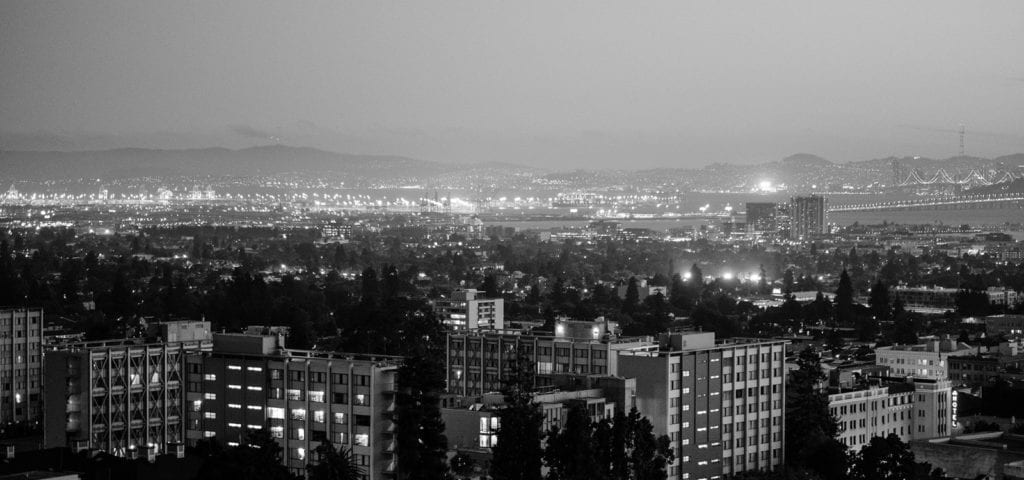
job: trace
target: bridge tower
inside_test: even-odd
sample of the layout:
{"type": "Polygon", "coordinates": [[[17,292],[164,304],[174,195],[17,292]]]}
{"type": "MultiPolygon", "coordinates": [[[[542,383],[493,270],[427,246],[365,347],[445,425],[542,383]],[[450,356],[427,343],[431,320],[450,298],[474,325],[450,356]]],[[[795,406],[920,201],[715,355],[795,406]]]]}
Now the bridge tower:
{"type": "Polygon", "coordinates": [[[965,156],[965,133],[966,133],[964,124],[960,124],[959,129],[959,156],[961,157],[965,156]]]}

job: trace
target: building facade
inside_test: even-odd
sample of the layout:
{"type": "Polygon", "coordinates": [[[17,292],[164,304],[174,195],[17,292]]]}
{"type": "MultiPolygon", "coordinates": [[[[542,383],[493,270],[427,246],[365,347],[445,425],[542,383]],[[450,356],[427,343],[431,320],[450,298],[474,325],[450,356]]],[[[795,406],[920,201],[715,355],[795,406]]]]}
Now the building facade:
{"type": "Polygon", "coordinates": [[[213,350],[190,356],[188,363],[188,404],[187,442],[191,445],[203,438],[215,438],[231,446],[243,442],[247,430],[268,429],[270,434],[284,449],[284,462],[295,473],[304,473],[306,465],[314,461],[313,451],[327,440],[337,446],[351,449],[354,460],[364,470],[366,480],[393,478],[397,471],[394,413],[398,359],[394,357],[370,357],[339,353],[284,349],[283,337],[273,335],[213,334],[213,350]]]}
{"type": "Polygon", "coordinates": [[[948,338],[933,340],[917,345],[895,345],[877,348],[875,351],[877,364],[888,367],[892,375],[900,377],[923,378],[945,380],[949,378],[948,361],[950,356],[960,356],[972,354],[976,351],[968,345],[948,338]]]}
{"type": "Polygon", "coordinates": [[[617,375],[617,351],[657,345],[646,338],[607,339],[603,338],[575,338],[567,336],[543,336],[507,331],[469,331],[448,333],[446,350],[447,392],[463,396],[476,396],[499,391],[502,386],[502,379],[508,376],[518,355],[523,355],[536,365],[536,387],[551,386],[554,381],[553,377],[560,374],[595,375],[617,375]]]}
{"type": "Polygon", "coordinates": [[[132,450],[147,449],[155,453],[167,452],[170,446],[184,443],[186,375],[186,357],[191,353],[211,349],[213,344],[207,338],[180,342],[145,344],[122,340],[63,345],[60,350],[46,352],[46,395],[44,421],[44,443],[46,447],[71,447],[75,449],[99,449],[118,456],[127,456],[132,450]]]}
{"type": "Polygon", "coordinates": [[[661,335],[657,350],[639,349],[619,352],[618,375],[637,380],[637,409],[651,420],[657,435],[668,435],[675,453],[675,461],[668,467],[669,479],[710,480],[750,470],[773,470],[784,463],[785,341],[754,339],[732,339],[716,342],[713,333],[673,333],[661,335]]]}
{"type": "Polygon", "coordinates": [[[829,395],[829,406],[831,414],[838,420],[840,428],[839,439],[854,452],[860,451],[874,437],[885,437],[891,434],[896,435],[904,442],[941,437],[950,435],[954,420],[954,394],[948,380],[921,379],[906,380],[897,379],[862,388],[837,392],[829,395]]]}
{"type": "Polygon", "coordinates": [[[42,416],[43,350],[43,332],[44,316],[42,308],[0,308],[0,388],[0,422],[6,423],[38,420],[42,416]]]}
{"type": "Polygon", "coordinates": [[[480,298],[481,292],[474,289],[466,289],[453,292],[450,299],[435,301],[434,306],[435,313],[449,330],[459,330],[492,329],[500,330],[504,328],[504,300],[500,298],[480,298]]]}

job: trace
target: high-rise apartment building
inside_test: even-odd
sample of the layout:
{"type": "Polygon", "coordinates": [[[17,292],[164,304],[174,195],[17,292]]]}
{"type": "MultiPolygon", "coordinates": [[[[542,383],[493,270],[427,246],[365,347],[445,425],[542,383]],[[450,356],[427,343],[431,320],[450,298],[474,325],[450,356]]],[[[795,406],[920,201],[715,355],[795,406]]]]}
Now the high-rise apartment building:
{"type": "Polygon", "coordinates": [[[504,300],[500,298],[482,298],[478,296],[482,293],[474,289],[455,290],[449,299],[435,300],[434,305],[434,310],[442,322],[451,330],[493,329],[500,330],[504,328],[504,300]]]}
{"type": "Polygon", "coordinates": [[[668,467],[669,479],[710,480],[749,470],[772,470],[783,464],[785,376],[785,341],[757,339],[731,339],[716,341],[713,333],[672,333],[661,335],[658,348],[618,351],[618,376],[636,379],[636,403],[640,412],[651,419],[656,435],[668,435],[675,453],[675,461],[668,467]]]}
{"type": "Polygon", "coordinates": [[[499,391],[502,386],[502,380],[511,373],[511,367],[518,355],[523,355],[536,365],[536,381],[538,387],[552,385],[552,376],[560,374],[599,375],[616,375],[618,358],[615,351],[657,346],[648,338],[617,338],[605,337],[602,330],[586,329],[587,336],[583,338],[526,334],[519,331],[473,331],[453,332],[448,335],[446,352],[447,388],[449,393],[465,396],[476,396],[499,391]]]}
{"type": "Polygon", "coordinates": [[[0,308],[0,389],[0,422],[5,423],[37,420],[42,414],[42,402],[43,363],[42,359],[43,339],[43,310],[39,308],[0,308]]]}
{"type": "Polygon", "coordinates": [[[247,430],[268,429],[270,434],[283,448],[285,465],[295,473],[304,473],[307,465],[315,460],[313,453],[320,444],[329,441],[339,447],[350,448],[355,461],[365,473],[367,480],[391,478],[396,474],[397,465],[394,415],[398,358],[361,356],[349,354],[286,349],[281,335],[214,334],[212,351],[190,356],[188,363],[188,411],[187,442],[192,444],[201,439],[214,437],[230,446],[243,441],[247,430]]]}
{"type": "MultiPolygon", "coordinates": [[[[146,449],[153,453],[167,452],[168,447],[184,443],[186,376],[186,357],[191,353],[212,349],[212,342],[207,338],[193,338],[175,333],[182,341],[150,344],[129,340],[115,340],[62,345],[59,350],[45,352],[46,375],[44,427],[44,446],[49,447],[65,447],[99,449],[118,456],[126,456],[132,451],[146,449]]],[[[206,324],[197,331],[209,331],[209,322],[182,322],[206,324]]]]}
{"type": "Polygon", "coordinates": [[[790,202],[789,214],[790,238],[796,240],[806,240],[825,233],[826,221],[826,203],[824,197],[816,195],[800,196],[792,198],[790,202]]]}

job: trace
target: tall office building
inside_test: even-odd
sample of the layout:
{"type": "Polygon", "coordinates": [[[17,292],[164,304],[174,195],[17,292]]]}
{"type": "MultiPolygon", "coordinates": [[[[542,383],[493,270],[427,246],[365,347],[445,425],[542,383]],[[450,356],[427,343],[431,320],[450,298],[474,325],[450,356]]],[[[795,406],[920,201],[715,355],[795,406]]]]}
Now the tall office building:
{"type": "Polygon", "coordinates": [[[826,203],[824,197],[816,195],[802,196],[792,198],[790,204],[790,238],[796,240],[805,240],[825,233],[826,219],[826,203]]]}
{"type": "Polygon", "coordinates": [[[504,328],[504,317],[503,312],[504,300],[500,298],[479,298],[480,292],[474,289],[464,289],[453,292],[450,299],[434,301],[434,310],[443,323],[451,330],[495,329],[499,330],[504,328]]]}
{"type": "Polygon", "coordinates": [[[8,308],[0,310],[0,388],[0,422],[5,423],[37,420],[42,414],[41,400],[42,374],[43,310],[39,308],[8,308]]]}
{"type": "Polygon", "coordinates": [[[44,446],[49,447],[64,447],[98,449],[121,457],[144,448],[151,453],[167,452],[169,447],[184,443],[186,372],[186,358],[188,354],[213,348],[209,336],[209,322],[182,322],[182,332],[170,332],[180,341],[163,343],[140,343],[130,340],[115,340],[62,345],[59,350],[45,352],[46,375],[44,427],[44,446]]]}
{"type": "Polygon", "coordinates": [[[354,460],[363,469],[368,480],[391,478],[397,473],[395,426],[392,416],[395,408],[396,378],[400,363],[397,357],[375,357],[338,353],[285,349],[282,335],[214,334],[212,351],[191,355],[188,361],[188,413],[187,440],[190,445],[201,439],[214,437],[230,446],[243,441],[246,430],[269,429],[269,434],[284,448],[284,462],[293,473],[304,474],[306,465],[316,460],[313,453],[318,446],[328,441],[339,447],[351,449],[354,460]]]}
{"type": "Polygon", "coordinates": [[[669,479],[710,480],[750,470],[772,470],[783,464],[785,376],[785,341],[757,339],[730,339],[716,342],[714,333],[670,333],[661,335],[657,350],[642,349],[618,351],[618,376],[636,379],[637,405],[640,412],[651,419],[656,435],[668,435],[676,460],[668,466],[669,479]]]}
{"type": "Polygon", "coordinates": [[[778,204],[771,202],[746,202],[746,224],[748,229],[754,233],[775,233],[778,229],[778,204]]]}

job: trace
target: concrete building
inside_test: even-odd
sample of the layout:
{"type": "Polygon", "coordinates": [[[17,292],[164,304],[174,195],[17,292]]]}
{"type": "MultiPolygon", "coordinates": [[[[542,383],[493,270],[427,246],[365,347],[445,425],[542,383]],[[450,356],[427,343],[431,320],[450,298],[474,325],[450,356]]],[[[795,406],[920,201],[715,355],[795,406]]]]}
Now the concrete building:
{"type": "Polygon", "coordinates": [[[790,238],[796,240],[805,240],[826,233],[826,202],[824,197],[816,195],[793,197],[790,202],[789,215],[790,238]]]}
{"type": "Polygon", "coordinates": [[[188,386],[186,357],[190,354],[210,350],[213,344],[208,338],[162,343],[138,343],[134,341],[120,340],[61,345],[60,350],[46,351],[46,374],[44,428],[44,443],[46,447],[64,447],[98,449],[119,456],[127,456],[137,449],[147,449],[149,454],[161,453],[185,441],[185,394],[188,386]]]}
{"type": "Polygon", "coordinates": [[[949,378],[956,385],[978,386],[990,383],[998,379],[1013,381],[1024,379],[1024,342],[1018,341],[1011,342],[1002,342],[997,347],[989,348],[987,352],[978,352],[972,355],[954,356],[949,357],[949,378]]]}
{"type": "Polygon", "coordinates": [[[284,450],[284,462],[295,473],[304,473],[315,449],[328,440],[339,447],[350,448],[356,462],[366,473],[365,478],[371,480],[394,477],[397,469],[395,427],[392,416],[395,408],[396,376],[400,363],[397,357],[375,357],[338,353],[285,349],[282,335],[214,334],[212,350],[191,355],[188,361],[188,404],[187,441],[191,446],[200,439],[215,437],[229,445],[243,442],[245,431],[266,428],[284,450]]]}
{"type": "Polygon", "coordinates": [[[618,352],[618,376],[637,379],[637,409],[652,420],[656,435],[669,435],[676,460],[668,467],[669,479],[707,480],[715,479],[749,470],[772,470],[783,464],[785,376],[785,341],[760,339],[731,339],[716,341],[713,333],[673,333],[661,335],[657,349],[632,349],[618,352]]]}
{"type": "Polygon", "coordinates": [[[0,388],[0,423],[23,422],[37,420],[42,416],[43,350],[43,310],[39,308],[0,308],[0,388]]]}
{"type": "MultiPolygon", "coordinates": [[[[548,431],[554,427],[563,428],[569,409],[576,403],[584,404],[593,422],[612,418],[616,411],[628,412],[632,407],[631,403],[635,397],[635,380],[612,377],[591,378],[578,388],[567,383],[560,388],[550,389],[536,393],[533,399],[540,407],[544,415],[543,430],[548,431]]],[[[504,397],[498,393],[474,397],[453,397],[444,402],[442,413],[450,450],[472,454],[479,459],[489,459],[491,450],[497,440],[497,430],[500,426],[500,412],[504,404],[504,397]]]]}
{"type": "Polygon", "coordinates": [[[1024,315],[1003,314],[1005,315],[995,315],[984,317],[986,335],[990,336],[1003,335],[1011,337],[1019,337],[1024,336],[1024,315]]]}
{"type": "Polygon", "coordinates": [[[517,355],[524,355],[536,365],[536,387],[553,386],[553,377],[559,374],[596,375],[616,375],[618,357],[614,353],[621,350],[656,346],[650,338],[607,338],[602,334],[600,338],[593,338],[592,330],[588,330],[588,338],[575,338],[568,336],[550,336],[527,334],[513,330],[495,331],[472,331],[450,332],[447,339],[446,360],[448,392],[463,396],[477,396],[501,390],[503,378],[509,374],[517,355]]]}
{"type": "Polygon", "coordinates": [[[862,387],[851,389],[842,389],[829,395],[830,412],[838,419],[841,430],[838,438],[854,452],[858,451],[874,437],[884,437],[894,433],[904,442],[948,436],[952,430],[954,419],[954,394],[949,381],[929,379],[893,379],[879,378],[862,387]]]}
{"type": "Polygon", "coordinates": [[[774,234],[779,229],[778,218],[779,209],[777,203],[769,202],[746,202],[746,226],[751,233],[774,234]]]}
{"type": "Polygon", "coordinates": [[[913,345],[895,345],[877,348],[875,351],[877,364],[889,367],[891,374],[895,376],[944,380],[948,378],[948,359],[952,356],[959,356],[972,354],[975,350],[969,345],[946,338],[939,340],[931,340],[921,344],[913,345]]]}
{"type": "Polygon", "coordinates": [[[466,330],[485,329],[500,330],[504,328],[504,300],[500,298],[480,298],[481,292],[474,289],[466,289],[453,292],[451,298],[446,300],[438,300],[434,302],[434,311],[446,326],[451,330],[466,330]]]}

